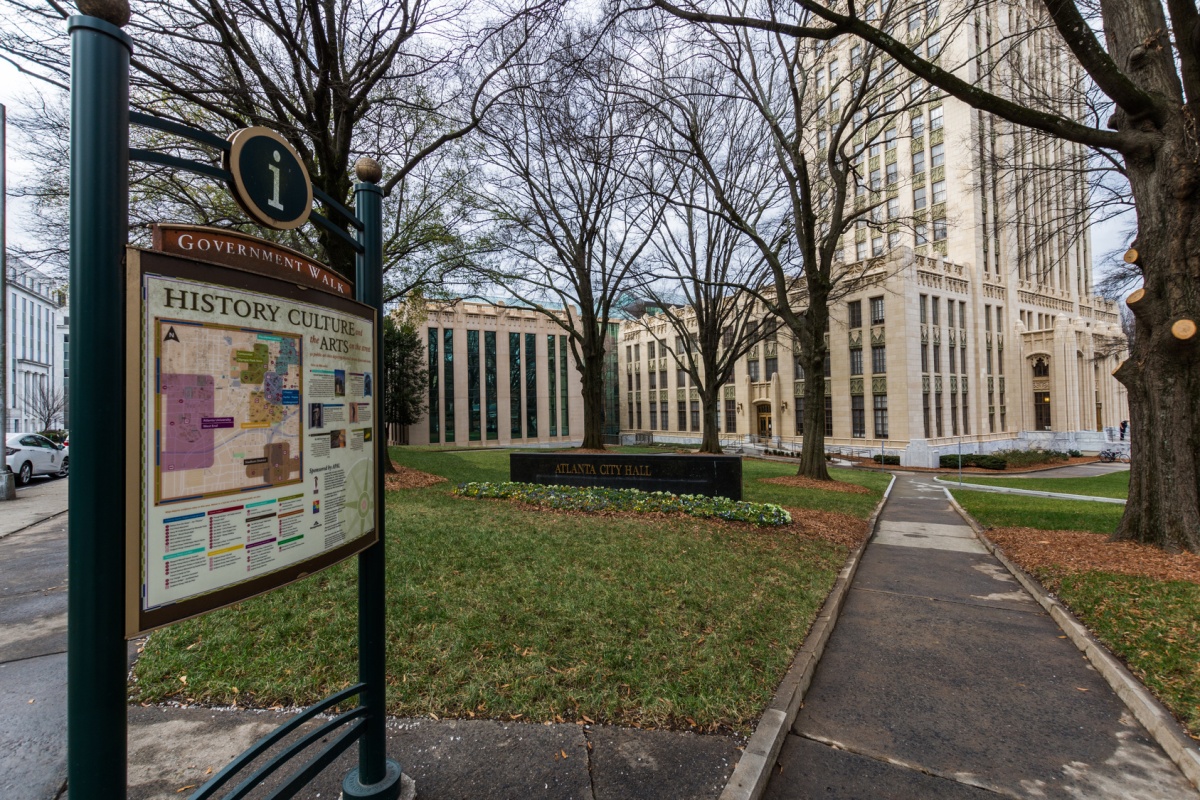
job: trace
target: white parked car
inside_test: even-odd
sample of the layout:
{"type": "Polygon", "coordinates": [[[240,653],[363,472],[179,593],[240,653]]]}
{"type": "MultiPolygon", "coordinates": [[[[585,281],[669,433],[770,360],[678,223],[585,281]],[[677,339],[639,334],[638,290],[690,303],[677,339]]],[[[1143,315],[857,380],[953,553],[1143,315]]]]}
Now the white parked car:
{"type": "Polygon", "coordinates": [[[49,475],[57,477],[67,477],[69,467],[69,447],[56,444],[49,439],[36,433],[13,433],[6,436],[6,463],[8,470],[16,475],[18,485],[26,486],[34,475],[49,475]]]}

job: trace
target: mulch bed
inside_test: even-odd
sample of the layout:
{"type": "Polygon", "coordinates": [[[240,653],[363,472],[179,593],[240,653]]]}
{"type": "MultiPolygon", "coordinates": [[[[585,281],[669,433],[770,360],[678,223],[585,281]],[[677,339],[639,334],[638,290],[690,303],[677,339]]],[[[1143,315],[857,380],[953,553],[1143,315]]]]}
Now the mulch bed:
{"type": "Polygon", "coordinates": [[[870,494],[870,488],[856,484],[838,481],[823,481],[796,475],[790,476],[781,476],[770,478],[760,478],[760,482],[787,486],[795,488],[811,489],[856,494],[870,494]]]}
{"type": "Polygon", "coordinates": [[[1018,527],[988,529],[985,534],[1015,562],[1030,573],[1040,568],[1059,567],[1073,573],[1096,571],[1146,577],[1157,580],[1190,582],[1200,584],[1200,555],[1189,553],[1168,553],[1154,546],[1126,541],[1115,542],[1100,534],[1068,531],[1049,531],[1018,527]]]}
{"type": "Polygon", "coordinates": [[[844,546],[851,549],[857,547],[867,536],[869,532],[867,521],[850,515],[840,513],[807,509],[787,508],[793,519],[793,524],[785,528],[803,538],[823,540],[844,546]]]}
{"type": "Polygon", "coordinates": [[[387,490],[411,489],[416,488],[426,488],[441,483],[447,482],[446,478],[396,464],[396,473],[385,473],[385,485],[387,490]]]}

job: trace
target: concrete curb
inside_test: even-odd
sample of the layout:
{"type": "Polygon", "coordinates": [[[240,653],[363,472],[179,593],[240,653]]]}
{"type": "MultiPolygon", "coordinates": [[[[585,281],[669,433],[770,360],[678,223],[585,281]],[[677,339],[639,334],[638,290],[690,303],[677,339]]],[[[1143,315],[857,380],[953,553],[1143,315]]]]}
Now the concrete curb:
{"type": "Polygon", "coordinates": [[[795,720],[825,646],[834,628],[846,595],[855,575],[863,553],[874,535],[880,513],[888,498],[896,480],[894,475],[868,521],[868,535],[844,565],[835,584],[769,705],[762,715],[721,795],[719,800],[759,800],[766,789],[770,774],[787,734],[795,720]]]}
{"type": "MultiPolygon", "coordinates": [[[[963,483],[960,488],[967,490],[974,490],[999,493],[1072,500],[1101,502],[1125,505],[1127,500],[1116,498],[1112,498],[1021,489],[1010,487],[993,486],[985,484],[963,483]]],[[[961,485],[956,481],[945,480],[939,477],[934,477],[935,482],[946,487],[958,487],[961,485]]]]}
{"type": "Polygon", "coordinates": [[[1010,560],[986,535],[982,527],[955,499],[947,488],[943,487],[952,506],[964,519],[984,545],[1040,604],[1101,675],[1133,714],[1193,785],[1200,789],[1200,747],[1184,730],[1165,706],[1106,649],[1064,605],[1050,594],[1039,582],[1010,560]]]}

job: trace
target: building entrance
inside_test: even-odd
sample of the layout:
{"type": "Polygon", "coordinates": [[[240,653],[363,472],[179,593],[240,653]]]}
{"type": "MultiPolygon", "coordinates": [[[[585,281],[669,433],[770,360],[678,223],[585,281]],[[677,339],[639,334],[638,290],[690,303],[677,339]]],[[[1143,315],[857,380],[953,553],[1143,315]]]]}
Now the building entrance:
{"type": "Polygon", "coordinates": [[[772,417],[770,411],[766,410],[762,410],[758,412],[758,435],[765,437],[773,435],[772,417]]]}

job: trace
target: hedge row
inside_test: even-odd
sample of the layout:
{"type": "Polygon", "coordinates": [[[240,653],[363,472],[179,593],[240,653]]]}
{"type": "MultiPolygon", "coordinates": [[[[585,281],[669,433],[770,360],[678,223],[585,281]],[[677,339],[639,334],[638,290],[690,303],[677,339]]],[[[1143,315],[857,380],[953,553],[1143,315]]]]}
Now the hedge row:
{"type": "Polygon", "coordinates": [[[547,486],[513,482],[473,482],[457,485],[453,494],[471,498],[516,500],[546,508],[592,512],[605,511],[630,511],[642,513],[681,513],[704,518],[716,518],[750,523],[761,526],[778,526],[790,524],[792,520],[788,511],[775,504],[737,501],[722,497],[713,498],[694,495],[675,495],[664,492],[648,493],[633,489],[617,489],[598,487],[547,486]]]}
{"type": "MultiPolygon", "coordinates": [[[[964,467],[975,467],[994,470],[1005,470],[1008,462],[1001,456],[985,454],[962,454],[960,464],[964,467]]],[[[941,455],[939,462],[941,468],[957,468],[960,463],[958,454],[941,455]]]]}

